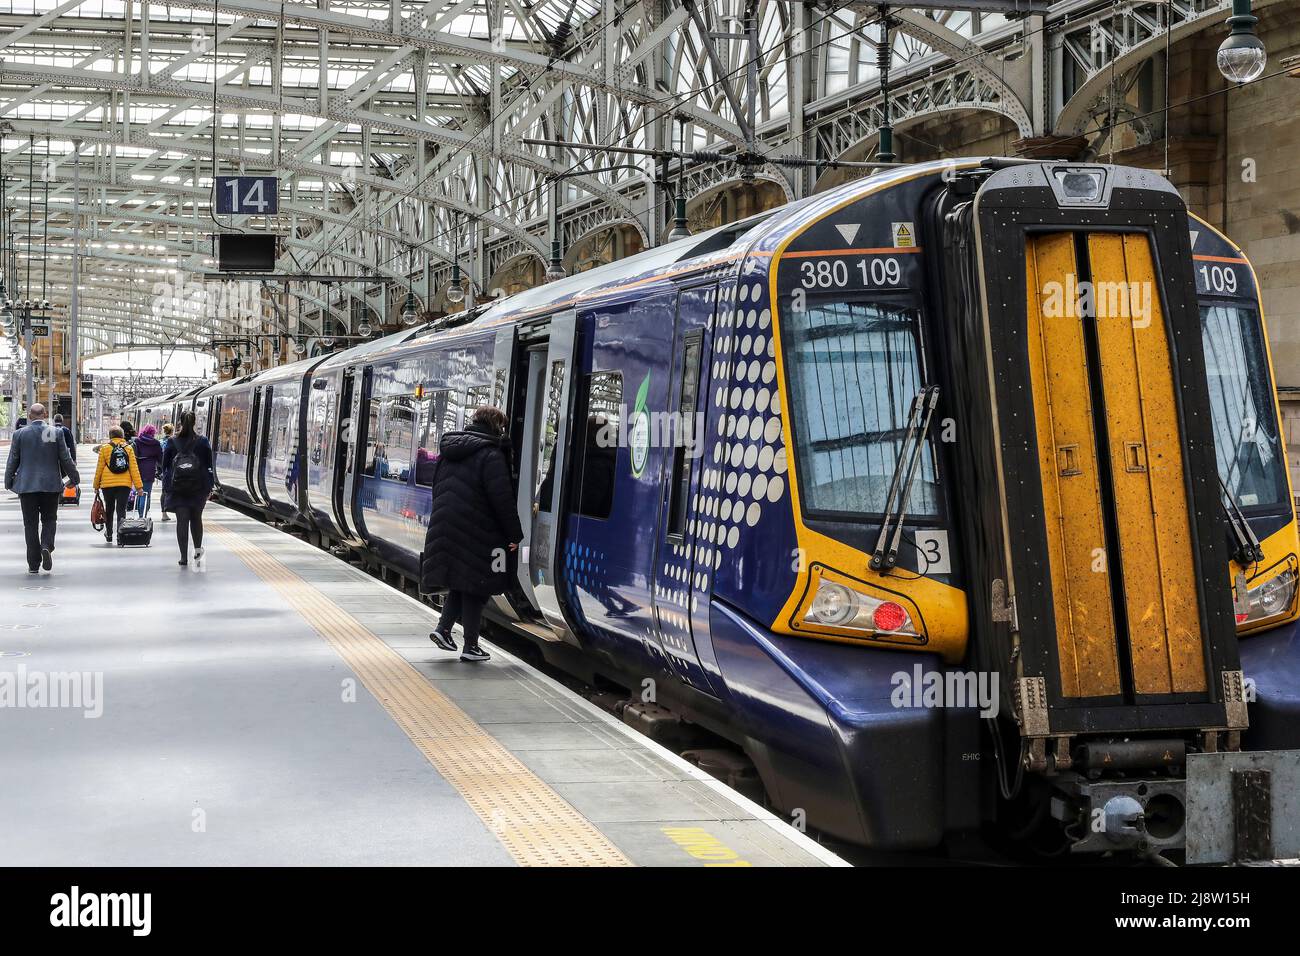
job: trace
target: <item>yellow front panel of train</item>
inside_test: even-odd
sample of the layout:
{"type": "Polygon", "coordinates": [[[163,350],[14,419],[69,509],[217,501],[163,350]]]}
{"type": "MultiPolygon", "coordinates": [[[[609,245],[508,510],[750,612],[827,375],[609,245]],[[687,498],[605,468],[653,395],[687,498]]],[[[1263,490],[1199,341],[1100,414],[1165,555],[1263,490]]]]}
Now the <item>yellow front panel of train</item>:
{"type": "Polygon", "coordinates": [[[1135,692],[1142,694],[1197,692],[1207,688],[1181,443],[1166,327],[1161,309],[1155,268],[1147,238],[1141,235],[1093,234],[1088,241],[1115,504],[1135,692]]]}
{"type": "Polygon", "coordinates": [[[1097,571],[1098,555],[1104,555],[1105,537],[1083,327],[1072,309],[1059,316],[1057,306],[1068,275],[1077,275],[1073,234],[1060,233],[1030,237],[1027,252],[1028,350],[1040,462],[1040,469],[1057,634],[1062,692],[1067,697],[1107,696],[1121,693],[1113,607],[1107,575],[1097,571]]]}

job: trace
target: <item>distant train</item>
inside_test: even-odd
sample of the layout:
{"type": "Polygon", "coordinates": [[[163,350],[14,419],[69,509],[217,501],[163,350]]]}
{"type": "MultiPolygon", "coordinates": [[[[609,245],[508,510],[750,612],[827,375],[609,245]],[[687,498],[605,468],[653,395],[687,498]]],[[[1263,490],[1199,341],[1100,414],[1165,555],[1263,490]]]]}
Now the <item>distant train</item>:
{"type": "Polygon", "coordinates": [[[489,304],[460,318],[175,396],[137,402],[127,414],[158,423],[192,407],[214,447],[220,500],[299,527],[320,544],[352,549],[373,565],[414,580],[430,507],[429,476],[440,438],[479,404],[498,404],[509,414],[523,528],[515,586],[488,608],[495,624],[535,641],[553,664],[638,697],[653,686],[657,703],[742,748],[755,765],[773,805],[821,832],[877,849],[959,848],[972,842],[1056,852],[1162,853],[1194,862],[1282,852],[1285,827],[1225,834],[1219,821],[1269,782],[1242,769],[1293,772],[1300,741],[1300,642],[1294,637],[1300,547],[1257,283],[1244,254],[1208,225],[1191,217],[1171,184],[1151,171],[1104,165],[972,159],[905,166],[489,304]]]}

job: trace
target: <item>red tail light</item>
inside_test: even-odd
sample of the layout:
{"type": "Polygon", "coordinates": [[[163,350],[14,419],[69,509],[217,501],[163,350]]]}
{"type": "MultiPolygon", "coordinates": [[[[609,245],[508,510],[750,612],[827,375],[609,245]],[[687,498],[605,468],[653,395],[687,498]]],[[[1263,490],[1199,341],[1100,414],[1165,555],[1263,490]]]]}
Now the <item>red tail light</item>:
{"type": "Polygon", "coordinates": [[[876,629],[883,631],[895,631],[903,628],[907,621],[907,614],[903,607],[893,602],[886,602],[879,605],[873,613],[873,622],[876,629]]]}

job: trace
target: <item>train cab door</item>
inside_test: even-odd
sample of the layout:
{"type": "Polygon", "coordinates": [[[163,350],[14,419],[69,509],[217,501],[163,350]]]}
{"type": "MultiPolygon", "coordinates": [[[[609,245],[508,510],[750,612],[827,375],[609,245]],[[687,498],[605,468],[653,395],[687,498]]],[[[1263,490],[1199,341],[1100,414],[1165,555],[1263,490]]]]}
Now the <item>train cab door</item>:
{"type": "Polygon", "coordinates": [[[547,623],[563,639],[576,643],[561,609],[557,571],[560,561],[564,511],[569,426],[577,339],[577,313],[569,311],[553,317],[547,344],[529,351],[525,398],[524,444],[519,485],[519,505],[525,531],[520,560],[519,582],[547,623]]]}
{"type": "MultiPolygon", "coordinates": [[[[1071,734],[1244,726],[1244,709],[1225,706],[1240,678],[1231,600],[1222,580],[1229,561],[1222,529],[1199,320],[1186,230],[1170,228],[1165,197],[1144,206],[1145,194],[1135,189],[1116,207],[1044,215],[1045,223],[1026,222],[1023,171],[1011,169],[989,179],[973,204],[983,331],[989,364],[983,383],[961,397],[978,415],[957,423],[982,436],[972,445],[997,451],[990,501],[1002,527],[1000,556],[990,547],[973,561],[998,614],[989,633],[1015,634],[1019,642],[1010,676],[1026,737],[1034,738],[1033,767],[1042,769],[1049,736],[1064,750],[1071,734]]],[[[973,224],[969,206],[948,225],[968,237],[973,224]]]]}
{"type": "MultiPolygon", "coordinates": [[[[697,505],[704,499],[702,457],[699,453],[706,435],[703,423],[704,398],[711,382],[705,357],[705,337],[716,307],[716,285],[682,290],[678,297],[668,409],[673,432],[664,462],[661,484],[660,518],[657,524],[653,568],[655,633],[663,653],[681,680],[700,690],[711,692],[697,645],[707,647],[708,601],[718,556],[710,541],[712,517],[697,505]]],[[[712,663],[710,651],[704,656],[712,663]]]]}

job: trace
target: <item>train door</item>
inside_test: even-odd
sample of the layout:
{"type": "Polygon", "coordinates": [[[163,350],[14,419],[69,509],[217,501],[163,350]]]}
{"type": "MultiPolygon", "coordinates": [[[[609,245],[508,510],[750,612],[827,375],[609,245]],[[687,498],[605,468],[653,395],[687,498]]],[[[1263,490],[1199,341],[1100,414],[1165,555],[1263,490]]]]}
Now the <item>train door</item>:
{"type": "Polygon", "coordinates": [[[214,458],[213,469],[213,479],[215,487],[220,487],[221,483],[215,460],[220,451],[220,446],[223,439],[221,425],[221,415],[224,402],[224,396],[217,396],[211,403],[211,417],[208,428],[208,435],[214,458]]]}
{"type": "Polygon", "coordinates": [[[264,406],[262,399],[263,388],[254,387],[250,390],[249,401],[249,418],[247,425],[246,457],[244,467],[245,486],[250,499],[255,502],[259,501],[256,483],[259,439],[261,428],[262,410],[264,406]]]}
{"type": "Polygon", "coordinates": [[[1158,301],[1149,292],[1114,296],[1114,301],[1086,303],[1078,320],[1055,314],[1051,291],[1077,276],[1095,289],[1151,290],[1155,285],[1155,266],[1147,236],[1138,234],[1053,232],[1029,237],[1027,253],[1029,371],[1034,403],[1062,693],[1069,698],[1203,693],[1208,687],[1170,342],[1158,301]]]}
{"type": "Polygon", "coordinates": [[[1228,558],[1222,527],[1199,318],[1184,219],[1169,210],[1177,197],[1138,190],[1099,191],[1086,206],[1070,195],[1045,210],[1026,199],[1026,189],[1039,189],[1034,202],[1053,203],[1052,183],[1027,188],[1023,168],[996,172],[942,224],[946,247],[956,266],[946,282],[955,297],[949,338],[965,348],[948,409],[954,416],[966,481],[967,559],[980,600],[976,607],[977,656],[1003,671],[1034,771],[1047,769],[1050,737],[1059,760],[1068,760],[1074,734],[1245,727],[1231,596],[1222,579],[1228,558]],[[995,539],[969,523],[977,517],[1002,529],[995,539]]]}
{"type": "Polygon", "coordinates": [[[667,427],[654,430],[663,438],[671,438],[661,477],[660,517],[656,525],[653,597],[655,632],[663,652],[681,679],[700,690],[710,691],[696,643],[707,645],[708,605],[716,553],[710,545],[708,528],[713,519],[701,506],[702,458],[704,396],[711,383],[705,360],[705,336],[716,309],[716,285],[683,290],[678,295],[669,396],[667,427]]]}
{"type": "MultiPolygon", "coordinates": [[[[508,564],[515,583],[506,594],[492,596],[488,603],[507,619],[520,620],[535,615],[536,607],[526,564],[521,557],[528,554],[528,536],[531,530],[531,489],[526,497],[521,489],[520,478],[524,455],[531,446],[521,437],[526,433],[525,412],[531,392],[526,386],[532,381],[526,372],[521,374],[515,363],[530,361],[527,353],[521,358],[517,353],[517,335],[514,326],[497,331],[493,348],[491,403],[502,409],[510,423],[510,432],[513,443],[511,459],[512,479],[517,490],[517,503],[525,536],[518,551],[508,556],[508,564]]],[[[539,369],[544,362],[544,351],[539,348],[537,361],[539,369]]]]}
{"type": "Polygon", "coordinates": [[[359,492],[364,486],[361,473],[367,454],[367,444],[376,440],[378,423],[370,417],[377,412],[377,405],[371,409],[370,395],[372,387],[372,368],[368,367],[353,372],[353,396],[352,409],[348,425],[349,441],[346,464],[345,508],[353,537],[359,542],[366,539],[366,526],[363,512],[364,498],[359,492]]]}
{"type": "Polygon", "coordinates": [[[361,410],[363,406],[362,372],[354,367],[348,367],[342,372],[339,402],[339,426],[336,431],[335,471],[333,501],[335,523],[343,536],[355,541],[359,538],[354,530],[352,506],[355,491],[361,410]]]}
{"type": "Polygon", "coordinates": [[[530,350],[525,397],[524,450],[519,487],[520,513],[528,518],[524,521],[526,556],[520,558],[520,582],[548,624],[566,640],[571,636],[561,608],[557,574],[565,509],[566,461],[577,336],[576,312],[570,311],[553,317],[547,345],[530,350]]]}
{"type": "Polygon", "coordinates": [[[250,483],[250,492],[254,500],[263,504],[269,504],[270,499],[266,489],[265,481],[266,461],[270,444],[270,427],[275,414],[274,403],[274,386],[268,385],[261,389],[261,400],[260,411],[256,418],[256,441],[251,443],[250,452],[250,472],[252,479],[250,483]]]}

